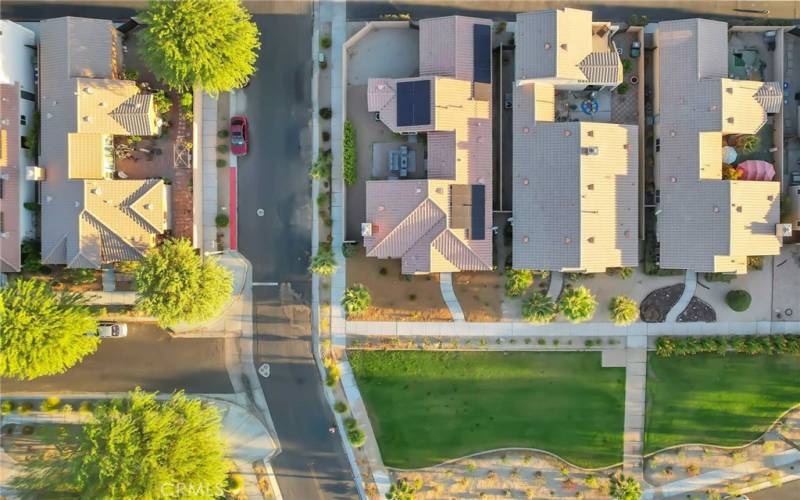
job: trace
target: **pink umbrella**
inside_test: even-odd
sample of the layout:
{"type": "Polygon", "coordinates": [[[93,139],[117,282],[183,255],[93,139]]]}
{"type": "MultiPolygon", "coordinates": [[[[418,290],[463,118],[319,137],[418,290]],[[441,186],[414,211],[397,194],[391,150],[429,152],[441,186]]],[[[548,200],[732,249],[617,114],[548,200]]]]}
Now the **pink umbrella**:
{"type": "Polygon", "coordinates": [[[747,180],[770,181],[774,179],[775,175],[775,168],[771,163],[761,160],[747,160],[740,163],[737,167],[737,170],[741,173],[739,180],[747,180]]]}

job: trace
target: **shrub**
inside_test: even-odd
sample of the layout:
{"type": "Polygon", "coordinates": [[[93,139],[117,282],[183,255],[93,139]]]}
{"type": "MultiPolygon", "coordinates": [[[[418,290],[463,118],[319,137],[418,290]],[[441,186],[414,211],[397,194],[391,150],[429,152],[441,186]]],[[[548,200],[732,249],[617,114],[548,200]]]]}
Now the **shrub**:
{"type": "Polygon", "coordinates": [[[230,473],[227,478],[226,483],[226,489],[230,494],[236,495],[240,493],[243,489],[245,485],[243,475],[235,473],[230,473]]]}
{"type": "Polygon", "coordinates": [[[142,141],[142,137],[137,135],[132,135],[127,137],[127,141],[126,142],[131,145],[136,144],[142,141]]]}
{"type": "Polygon", "coordinates": [[[341,376],[341,372],[339,366],[334,362],[332,361],[327,363],[326,364],[327,371],[326,376],[326,380],[325,382],[328,387],[332,387],[339,381],[341,376]]]}
{"type": "Polygon", "coordinates": [[[546,294],[541,292],[536,292],[527,300],[523,303],[522,312],[523,319],[532,323],[539,324],[552,322],[555,318],[557,313],[557,309],[555,304],[551,298],[546,294]]]}
{"type": "Polygon", "coordinates": [[[343,152],[343,176],[345,184],[349,187],[357,182],[357,162],[355,129],[349,120],[344,123],[343,152]]]}
{"type": "Polygon", "coordinates": [[[25,415],[29,413],[32,409],[33,408],[31,403],[29,402],[21,402],[17,407],[17,412],[21,415],[25,415]]]}
{"type": "Polygon", "coordinates": [[[357,248],[355,243],[351,243],[343,242],[341,249],[342,253],[345,258],[349,258],[353,256],[357,253],[357,248]]]}
{"type": "Polygon", "coordinates": [[[328,179],[331,174],[332,157],[330,152],[321,152],[318,156],[311,168],[309,174],[312,179],[328,179]]]}
{"type": "Polygon", "coordinates": [[[748,270],[763,270],[763,256],[747,256],[747,264],[748,270]]]}
{"type": "Polygon", "coordinates": [[[738,180],[741,176],[743,173],[736,168],[728,164],[722,164],[722,180],[738,180]]]}
{"type": "Polygon", "coordinates": [[[736,277],[736,275],[728,273],[704,273],[704,279],[709,282],[720,282],[729,283],[733,281],[736,277]]]}
{"type": "Polygon", "coordinates": [[[616,92],[620,95],[624,95],[629,90],[629,86],[626,82],[622,82],[616,89],[616,92]]]}
{"type": "Polygon", "coordinates": [[[378,272],[379,272],[379,275],[384,276],[386,276],[388,272],[387,268],[385,267],[381,267],[378,272]]]}
{"type": "Polygon", "coordinates": [[[559,309],[569,321],[577,323],[589,320],[594,316],[597,304],[597,300],[586,287],[582,286],[564,292],[559,302],[559,309]]]}
{"type": "Polygon", "coordinates": [[[219,213],[215,218],[215,223],[216,227],[221,228],[227,228],[229,225],[230,220],[228,215],[223,213],[219,213]]]}
{"type": "Polygon", "coordinates": [[[585,479],[585,483],[588,488],[593,489],[594,489],[598,488],[599,484],[599,483],[596,477],[592,475],[588,475],[585,479]]]}
{"type": "Polygon", "coordinates": [[[229,135],[229,130],[227,129],[222,129],[218,131],[217,136],[218,138],[223,139],[227,138],[229,135]]]}
{"type": "Polygon", "coordinates": [[[346,429],[348,430],[352,430],[357,428],[358,427],[358,423],[356,419],[352,417],[349,417],[344,419],[344,424],[346,429]]]}
{"type": "Polygon", "coordinates": [[[624,73],[628,73],[633,67],[633,63],[631,59],[625,58],[626,59],[622,59],[622,65],[624,73]]]}
{"type": "Polygon", "coordinates": [[[795,353],[800,352],[800,335],[774,335],[770,336],[737,336],[725,337],[715,336],[693,337],[679,337],[661,336],[656,341],[656,354],[663,357],[669,357],[673,355],[691,355],[699,353],[716,353],[722,355],[726,353],[729,347],[735,352],[752,355],[763,354],[772,354],[795,353]]]}
{"type": "Polygon", "coordinates": [[[137,81],[140,77],[140,72],[132,68],[125,67],[122,71],[120,75],[120,79],[125,80],[137,81]]]}
{"type": "Polygon", "coordinates": [[[62,413],[66,414],[70,414],[73,413],[74,409],[72,405],[70,404],[64,404],[61,409],[62,413]]]}
{"type": "Polygon", "coordinates": [[[164,90],[158,90],[152,94],[154,103],[157,113],[162,114],[167,113],[171,110],[172,106],[172,102],[170,98],[166,94],[164,90]]]}
{"type": "Polygon", "coordinates": [[[82,401],[80,404],[78,409],[79,413],[84,414],[92,414],[94,410],[94,405],[92,402],[88,401],[82,401]]]}
{"type": "Polygon", "coordinates": [[[193,104],[193,94],[189,92],[186,92],[181,95],[180,101],[181,107],[186,108],[192,108],[193,104]]]}
{"type": "Polygon", "coordinates": [[[746,134],[737,137],[734,144],[736,149],[744,153],[750,153],[754,151],[759,148],[760,144],[760,137],[756,135],[746,134]]]}
{"type": "Polygon", "coordinates": [[[330,48],[332,43],[331,38],[331,37],[326,35],[321,37],[319,41],[320,45],[321,48],[326,49],[330,48]]]}
{"type": "Polygon", "coordinates": [[[495,32],[498,34],[502,33],[506,30],[507,26],[507,22],[505,21],[500,21],[497,25],[495,32]]]}
{"type": "Polygon", "coordinates": [[[751,296],[746,290],[731,290],[726,295],[726,303],[731,309],[737,312],[742,312],[748,309],[751,303],[751,296]]]}
{"type": "Polygon", "coordinates": [[[316,255],[314,255],[308,268],[310,272],[326,276],[332,275],[336,270],[337,266],[333,252],[329,245],[320,245],[316,255]]]}
{"type": "Polygon", "coordinates": [[[55,412],[61,405],[61,399],[55,396],[51,396],[44,400],[40,405],[40,410],[44,412],[55,412]]]}
{"type": "Polygon", "coordinates": [[[642,490],[641,486],[635,478],[630,476],[626,476],[620,473],[617,473],[612,476],[610,484],[610,492],[612,497],[619,500],[638,500],[642,495],[642,490]]]}
{"type": "Polygon", "coordinates": [[[623,295],[613,297],[609,306],[612,319],[617,326],[623,326],[631,324],[637,320],[639,316],[639,305],[632,299],[623,295]]]}
{"type": "Polygon", "coordinates": [[[328,107],[324,107],[319,110],[319,114],[322,119],[327,120],[331,119],[332,115],[332,109],[328,107]]]}
{"type": "Polygon", "coordinates": [[[610,276],[618,276],[626,280],[633,276],[634,272],[634,267],[613,267],[608,269],[607,267],[606,274],[610,276]]]}
{"type": "Polygon", "coordinates": [[[366,436],[364,432],[360,429],[354,429],[347,432],[348,440],[353,447],[359,448],[365,444],[366,440],[366,436]]]}
{"type": "Polygon", "coordinates": [[[700,468],[697,464],[693,463],[691,463],[686,467],[686,471],[689,476],[697,476],[700,472],[700,468]]]}
{"type": "Polygon", "coordinates": [[[342,304],[348,316],[357,315],[362,313],[368,309],[371,304],[371,297],[367,288],[363,284],[357,283],[347,289],[342,300],[342,304]]]}
{"type": "Polygon", "coordinates": [[[40,135],[40,111],[35,111],[32,119],[28,124],[28,130],[25,136],[26,143],[28,147],[26,152],[29,157],[35,160],[38,158],[39,149],[38,147],[40,135]]]}
{"type": "Polygon", "coordinates": [[[14,402],[14,401],[6,399],[1,402],[0,404],[0,412],[2,415],[6,415],[10,413],[14,410],[16,406],[14,402]]]}
{"type": "Polygon", "coordinates": [[[24,201],[23,206],[26,210],[37,213],[41,211],[41,206],[39,203],[35,202],[25,202],[24,201]]]}
{"type": "Polygon", "coordinates": [[[348,410],[348,406],[345,402],[341,401],[337,401],[334,405],[334,411],[341,414],[346,412],[348,410]]]}
{"type": "Polygon", "coordinates": [[[229,146],[226,144],[221,144],[216,147],[217,152],[221,154],[227,154],[229,151],[229,146]]]}
{"type": "Polygon", "coordinates": [[[222,158],[216,160],[216,166],[219,168],[223,168],[227,166],[228,166],[228,162],[224,159],[220,159],[222,158]]]}
{"type": "Polygon", "coordinates": [[[507,269],[505,272],[505,283],[506,295],[509,297],[516,297],[520,296],[533,284],[534,280],[533,271],[525,269],[507,269]]]}

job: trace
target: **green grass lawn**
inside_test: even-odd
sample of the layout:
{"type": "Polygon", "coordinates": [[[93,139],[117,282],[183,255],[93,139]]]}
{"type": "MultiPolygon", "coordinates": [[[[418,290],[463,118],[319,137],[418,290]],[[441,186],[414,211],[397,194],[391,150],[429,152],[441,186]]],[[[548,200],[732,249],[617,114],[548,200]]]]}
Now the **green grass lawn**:
{"type": "Polygon", "coordinates": [[[648,361],[647,397],[645,452],[649,453],[674,445],[686,443],[702,443],[729,446],[742,445],[759,437],[781,413],[800,402],[800,355],[751,356],[743,354],[730,354],[723,356],[708,353],[682,357],[662,358],[650,353],[648,361]]]}
{"type": "Polygon", "coordinates": [[[601,368],[601,353],[469,352],[351,351],[349,358],[369,412],[385,465],[400,468],[419,468],[473,453],[504,447],[532,447],[552,452],[575,464],[588,467],[602,467],[622,461],[625,375],[623,368],[601,368]]]}

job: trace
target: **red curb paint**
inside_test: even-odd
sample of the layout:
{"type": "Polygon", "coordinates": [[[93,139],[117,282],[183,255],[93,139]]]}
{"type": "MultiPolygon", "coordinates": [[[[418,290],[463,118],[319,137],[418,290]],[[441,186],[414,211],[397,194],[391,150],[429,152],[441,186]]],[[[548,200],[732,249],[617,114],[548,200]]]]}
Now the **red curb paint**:
{"type": "Polygon", "coordinates": [[[232,167],[228,169],[230,173],[229,186],[229,196],[230,200],[229,207],[229,226],[230,248],[233,250],[237,250],[237,175],[237,168],[232,167]]]}

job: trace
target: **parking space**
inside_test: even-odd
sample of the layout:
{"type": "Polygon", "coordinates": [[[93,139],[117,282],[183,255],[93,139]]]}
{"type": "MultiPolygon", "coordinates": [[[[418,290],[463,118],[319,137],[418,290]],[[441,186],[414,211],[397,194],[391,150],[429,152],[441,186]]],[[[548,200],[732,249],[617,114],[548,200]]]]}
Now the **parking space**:
{"type": "Polygon", "coordinates": [[[93,392],[125,392],[139,386],[148,391],[170,392],[182,389],[190,393],[220,394],[233,392],[224,361],[224,339],[206,338],[188,339],[171,337],[168,333],[153,323],[132,323],[128,325],[128,334],[126,338],[102,340],[97,352],[63,374],[44,377],[24,382],[2,379],[3,393],[40,392],[76,393],[93,392]]]}

